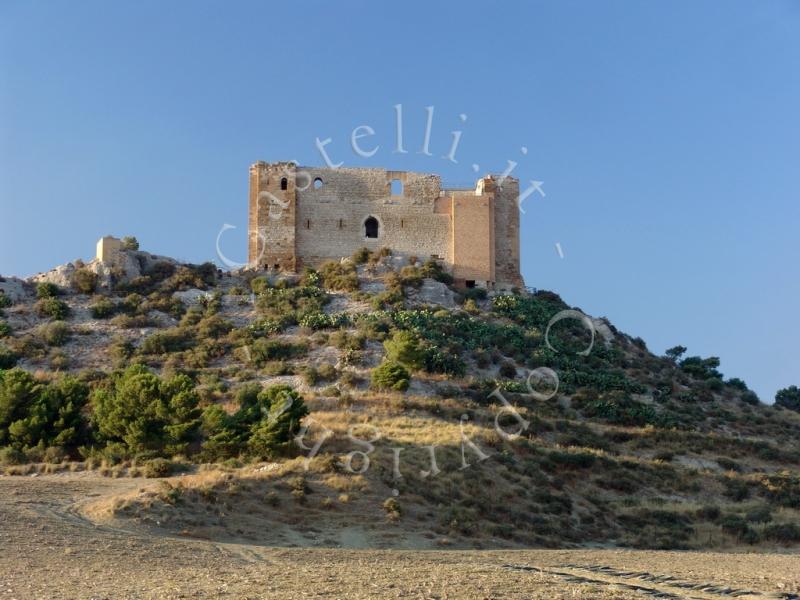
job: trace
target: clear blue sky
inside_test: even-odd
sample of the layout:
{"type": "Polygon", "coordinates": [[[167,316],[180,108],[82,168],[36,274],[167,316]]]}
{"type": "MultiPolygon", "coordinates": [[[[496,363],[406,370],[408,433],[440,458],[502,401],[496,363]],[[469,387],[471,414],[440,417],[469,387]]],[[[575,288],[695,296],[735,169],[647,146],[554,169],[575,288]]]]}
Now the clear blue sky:
{"type": "Polygon", "coordinates": [[[508,158],[519,163],[514,173],[524,181],[541,180],[546,197],[534,194],[522,206],[523,273],[529,285],[554,290],[590,314],[608,316],[621,330],[643,337],[656,353],[680,342],[693,354],[720,355],[725,376],[741,376],[768,402],[777,388],[800,383],[798,355],[800,277],[800,2],[789,0],[572,1],[484,3],[462,2],[131,2],[6,0],[0,4],[0,273],[26,276],[79,257],[92,258],[96,239],[105,234],[136,234],[145,249],[197,262],[215,259],[215,237],[225,222],[237,226],[222,237],[225,254],[244,261],[248,165],[256,160],[296,159],[303,164],[322,164],[313,140],[333,138],[328,148],[336,162],[439,173],[449,182],[474,180],[473,162],[481,172],[504,170],[508,158]],[[379,151],[370,160],[357,157],[349,147],[350,131],[359,124],[372,126],[379,151]],[[395,104],[403,104],[407,154],[394,154],[395,104]],[[420,153],[427,106],[435,106],[429,157],[420,153]],[[463,130],[455,164],[445,160],[453,130],[463,130]]]}

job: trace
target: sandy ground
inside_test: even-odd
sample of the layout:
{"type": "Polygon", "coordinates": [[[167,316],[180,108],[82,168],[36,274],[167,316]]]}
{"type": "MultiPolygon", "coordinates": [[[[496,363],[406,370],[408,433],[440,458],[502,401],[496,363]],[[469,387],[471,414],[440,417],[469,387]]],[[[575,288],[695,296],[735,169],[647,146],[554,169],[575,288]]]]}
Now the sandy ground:
{"type": "Polygon", "coordinates": [[[441,599],[552,598],[800,598],[800,555],[721,554],[614,550],[429,551],[280,548],[160,536],[133,528],[95,523],[83,512],[83,507],[105,496],[123,493],[151,484],[142,480],[104,478],[92,473],[24,477],[0,477],[0,599],[125,598],[436,598],[441,599]]]}

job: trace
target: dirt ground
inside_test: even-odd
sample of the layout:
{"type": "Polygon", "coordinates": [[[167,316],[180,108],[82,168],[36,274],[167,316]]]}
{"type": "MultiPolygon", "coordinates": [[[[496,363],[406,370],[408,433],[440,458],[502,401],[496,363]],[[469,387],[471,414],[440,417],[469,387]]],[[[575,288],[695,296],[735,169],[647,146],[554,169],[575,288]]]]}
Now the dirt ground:
{"type": "Polygon", "coordinates": [[[91,472],[33,477],[0,476],[0,599],[233,598],[428,598],[447,599],[516,598],[520,599],[587,598],[800,598],[800,556],[789,554],[728,554],[669,552],[647,552],[603,549],[559,550],[463,551],[354,550],[338,548],[283,548],[155,535],[150,531],[92,521],[82,508],[106,496],[130,492],[152,482],[130,479],[107,479],[91,472]]]}

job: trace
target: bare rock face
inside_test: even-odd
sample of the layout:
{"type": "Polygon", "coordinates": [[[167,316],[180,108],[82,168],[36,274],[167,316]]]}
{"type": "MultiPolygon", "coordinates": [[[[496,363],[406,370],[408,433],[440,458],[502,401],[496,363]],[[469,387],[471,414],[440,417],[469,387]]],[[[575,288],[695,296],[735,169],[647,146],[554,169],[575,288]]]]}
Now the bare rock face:
{"type": "Polygon", "coordinates": [[[24,280],[14,277],[0,277],[0,291],[6,296],[14,302],[18,302],[23,300],[30,294],[26,288],[24,280]]]}
{"type": "Polygon", "coordinates": [[[46,272],[37,274],[26,280],[31,283],[50,282],[66,290],[71,289],[75,272],[81,268],[91,271],[98,276],[97,285],[99,289],[111,289],[112,281],[123,282],[128,282],[147,273],[158,263],[166,263],[175,266],[181,264],[173,258],[136,250],[118,249],[103,260],[96,258],[86,263],[80,261],[70,262],[52,269],[46,272]]]}
{"type": "Polygon", "coordinates": [[[442,306],[446,308],[452,308],[456,307],[455,294],[446,284],[431,279],[425,278],[420,288],[415,291],[411,294],[415,301],[425,304],[434,304],[442,306]]]}
{"type": "Polygon", "coordinates": [[[610,345],[614,338],[614,334],[609,326],[608,321],[604,318],[593,318],[592,322],[596,331],[600,336],[606,346],[610,345]]]}
{"type": "Polygon", "coordinates": [[[202,298],[210,297],[210,293],[196,288],[186,290],[173,292],[173,297],[178,299],[186,305],[189,306],[199,304],[202,298]]]}
{"type": "Polygon", "coordinates": [[[70,262],[56,267],[46,272],[37,274],[27,280],[33,283],[39,283],[46,282],[54,284],[62,288],[71,289],[73,275],[77,268],[74,263],[70,262]]]}

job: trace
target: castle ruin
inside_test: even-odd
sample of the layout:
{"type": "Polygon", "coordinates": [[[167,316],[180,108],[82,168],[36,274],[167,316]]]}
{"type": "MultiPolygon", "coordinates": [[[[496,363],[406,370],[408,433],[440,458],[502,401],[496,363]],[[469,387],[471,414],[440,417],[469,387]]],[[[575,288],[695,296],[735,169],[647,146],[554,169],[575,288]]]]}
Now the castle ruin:
{"type": "Polygon", "coordinates": [[[510,177],[503,179],[489,175],[478,180],[474,189],[442,189],[439,175],[384,170],[377,168],[324,168],[300,167],[288,162],[267,163],[259,161],[250,167],[248,262],[252,268],[296,272],[306,266],[316,267],[327,260],[339,260],[363,246],[373,251],[387,246],[395,255],[416,256],[421,262],[431,258],[440,261],[458,285],[502,290],[521,286],[519,239],[518,180],[510,177]]]}

